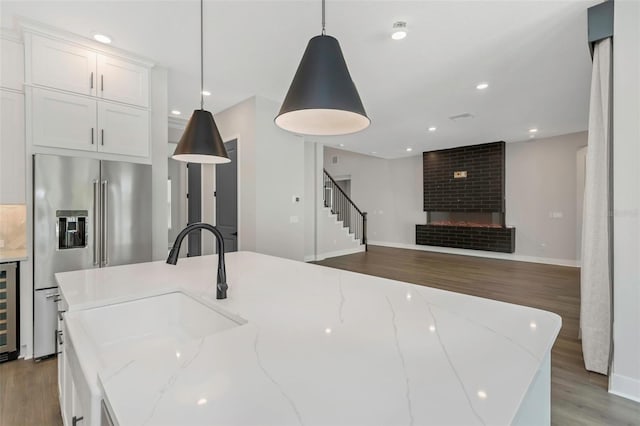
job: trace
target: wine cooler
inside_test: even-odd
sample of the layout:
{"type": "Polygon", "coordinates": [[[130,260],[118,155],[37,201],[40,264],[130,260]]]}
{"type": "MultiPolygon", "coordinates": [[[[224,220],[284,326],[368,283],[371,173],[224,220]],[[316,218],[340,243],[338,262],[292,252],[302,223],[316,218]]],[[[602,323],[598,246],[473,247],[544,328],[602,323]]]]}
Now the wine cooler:
{"type": "Polygon", "coordinates": [[[16,267],[16,263],[0,263],[0,363],[17,358],[18,353],[17,348],[17,329],[16,314],[17,308],[16,267]]]}

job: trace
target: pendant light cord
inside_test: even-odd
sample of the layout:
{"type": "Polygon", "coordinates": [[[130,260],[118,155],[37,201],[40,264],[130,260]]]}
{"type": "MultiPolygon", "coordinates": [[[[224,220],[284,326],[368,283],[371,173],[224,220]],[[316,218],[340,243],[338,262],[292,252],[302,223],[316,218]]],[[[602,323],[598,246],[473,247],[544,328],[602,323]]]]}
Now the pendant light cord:
{"type": "Polygon", "coordinates": [[[204,110],[204,92],[203,94],[204,89],[203,78],[204,80],[203,73],[204,68],[203,65],[203,55],[204,57],[203,48],[203,6],[204,0],[201,0],[200,3],[200,40],[200,44],[201,74],[201,110],[204,110]]]}
{"type": "Polygon", "coordinates": [[[325,27],[325,0],[322,0],[322,34],[323,36],[326,34],[325,27]]]}

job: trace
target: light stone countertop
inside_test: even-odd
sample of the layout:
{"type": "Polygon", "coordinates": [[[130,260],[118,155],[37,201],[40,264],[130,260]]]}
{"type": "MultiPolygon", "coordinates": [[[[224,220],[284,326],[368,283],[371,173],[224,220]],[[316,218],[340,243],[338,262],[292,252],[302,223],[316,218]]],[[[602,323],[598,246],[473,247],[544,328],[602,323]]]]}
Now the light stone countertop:
{"type": "Polygon", "coordinates": [[[23,261],[28,259],[26,247],[21,249],[0,249],[0,263],[23,261]]]}
{"type": "MultiPolygon", "coordinates": [[[[177,266],[156,262],[56,274],[61,293],[69,308],[67,324],[73,330],[73,311],[181,290],[246,320],[246,324],[193,341],[173,350],[131,354],[131,359],[102,360],[98,369],[100,386],[119,425],[241,425],[310,425],[429,424],[500,425],[512,422],[534,378],[551,349],[562,324],[559,316],[545,311],[249,252],[227,253],[228,300],[215,300],[215,278],[217,255],[180,259],[177,266]]],[[[73,344],[82,345],[79,338],[73,344]]]]}

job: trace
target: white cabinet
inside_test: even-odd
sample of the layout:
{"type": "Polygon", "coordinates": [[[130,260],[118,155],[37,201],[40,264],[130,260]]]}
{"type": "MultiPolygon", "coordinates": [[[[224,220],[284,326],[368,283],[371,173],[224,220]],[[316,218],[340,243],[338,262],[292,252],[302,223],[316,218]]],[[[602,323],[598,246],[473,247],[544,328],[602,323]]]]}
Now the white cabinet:
{"type": "Polygon", "coordinates": [[[25,204],[26,193],[25,174],[25,164],[26,160],[25,153],[24,94],[0,89],[0,204],[25,204]]]}
{"type": "Polygon", "coordinates": [[[40,146],[79,150],[140,157],[147,157],[149,153],[149,114],[148,110],[55,91],[37,88],[32,88],[32,144],[40,146]]]}
{"type": "Polygon", "coordinates": [[[36,88],[32,88],[32,115],[31,119],[32,141],[33,145],[79,150],[96,151],[97,136],[96,121],[97,101],[90,98],[36,88]]]}
{"type": "Polygon", "coordinates": [[[124,103],[145,107],[149,106],[149,68],[138,63],[115,56],[102,53],[65,41],[60,41],[37,35],[31,35],[31,46],[30,83],[34,85],[58,89],[74,93],[98,97],[124,103]]]}
{"type": "Polygon", "coordinates": [[[105,99],[146,107],[149,105],[149,70],[142,66],[118,58],[100,54],[97,60],[97,74],[99,77],[99,87],[98,96],[105,99]]]}
{"type": "Polygon", "coordinates": [[[151,64],[127,54],[61,35],[44,35],[39,31],[27,29],[25,33],[25,42],[27,54],[26,69],[26,81],[29,113],[30,144],[37,147],[46,147],[43,152],[52,153],[51,148],[147,158],[150,154],[149,93],[151,64]]]}
{"type": "Polygon", "coordinates": [[[96,62],[97,54],[93,51],[73,44],[34,35],[31,40],[31,84],[54,88],[81,94],[96,95],[96,62]]]}
{"type": "Polygon", "coordinates": [[[23,91],[24,73],[24,51],[23,44],[15,40],[0,37],[0,87],[19,91],[23,91]]]}
{"type": "Polygon", "coordinates": [[[98,146],[98,152],[145,157],[149,155],[149,114],[147,110],[140,109],[112,103],[104,102],[98,102],[98,128],[100,132],[100,142],[98,146]]]}

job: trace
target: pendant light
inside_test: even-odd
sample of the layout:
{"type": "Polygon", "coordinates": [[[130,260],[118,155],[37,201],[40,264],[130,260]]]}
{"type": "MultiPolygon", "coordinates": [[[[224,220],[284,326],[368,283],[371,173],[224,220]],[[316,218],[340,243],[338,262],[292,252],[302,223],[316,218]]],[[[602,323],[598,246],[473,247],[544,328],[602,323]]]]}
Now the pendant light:
{"type": "Polygon", "coordinates": [[[367,116],[357,90],[346,65],[338,40],[325,34],[325,0],[322,0],[322,35],[313,37],[309,42],[275,122],[279,127],[294,133],[310,135],[340,135],[358,132],[369,126],[370,120],[367,116]]]}
{"type": "Polygon", "coordinates": [[[200,0],[200,62],[201,86],[200,90],[201,102],[201,108],[195,110],[189,120],[185,130],[176,148],[172,157],[177,160],[194,163],[201,163],[216,164],[227,163],[231,161],[228,157],[225,147],[211,112],[204,110],[203,57],[203,0],[200,0]]]}

